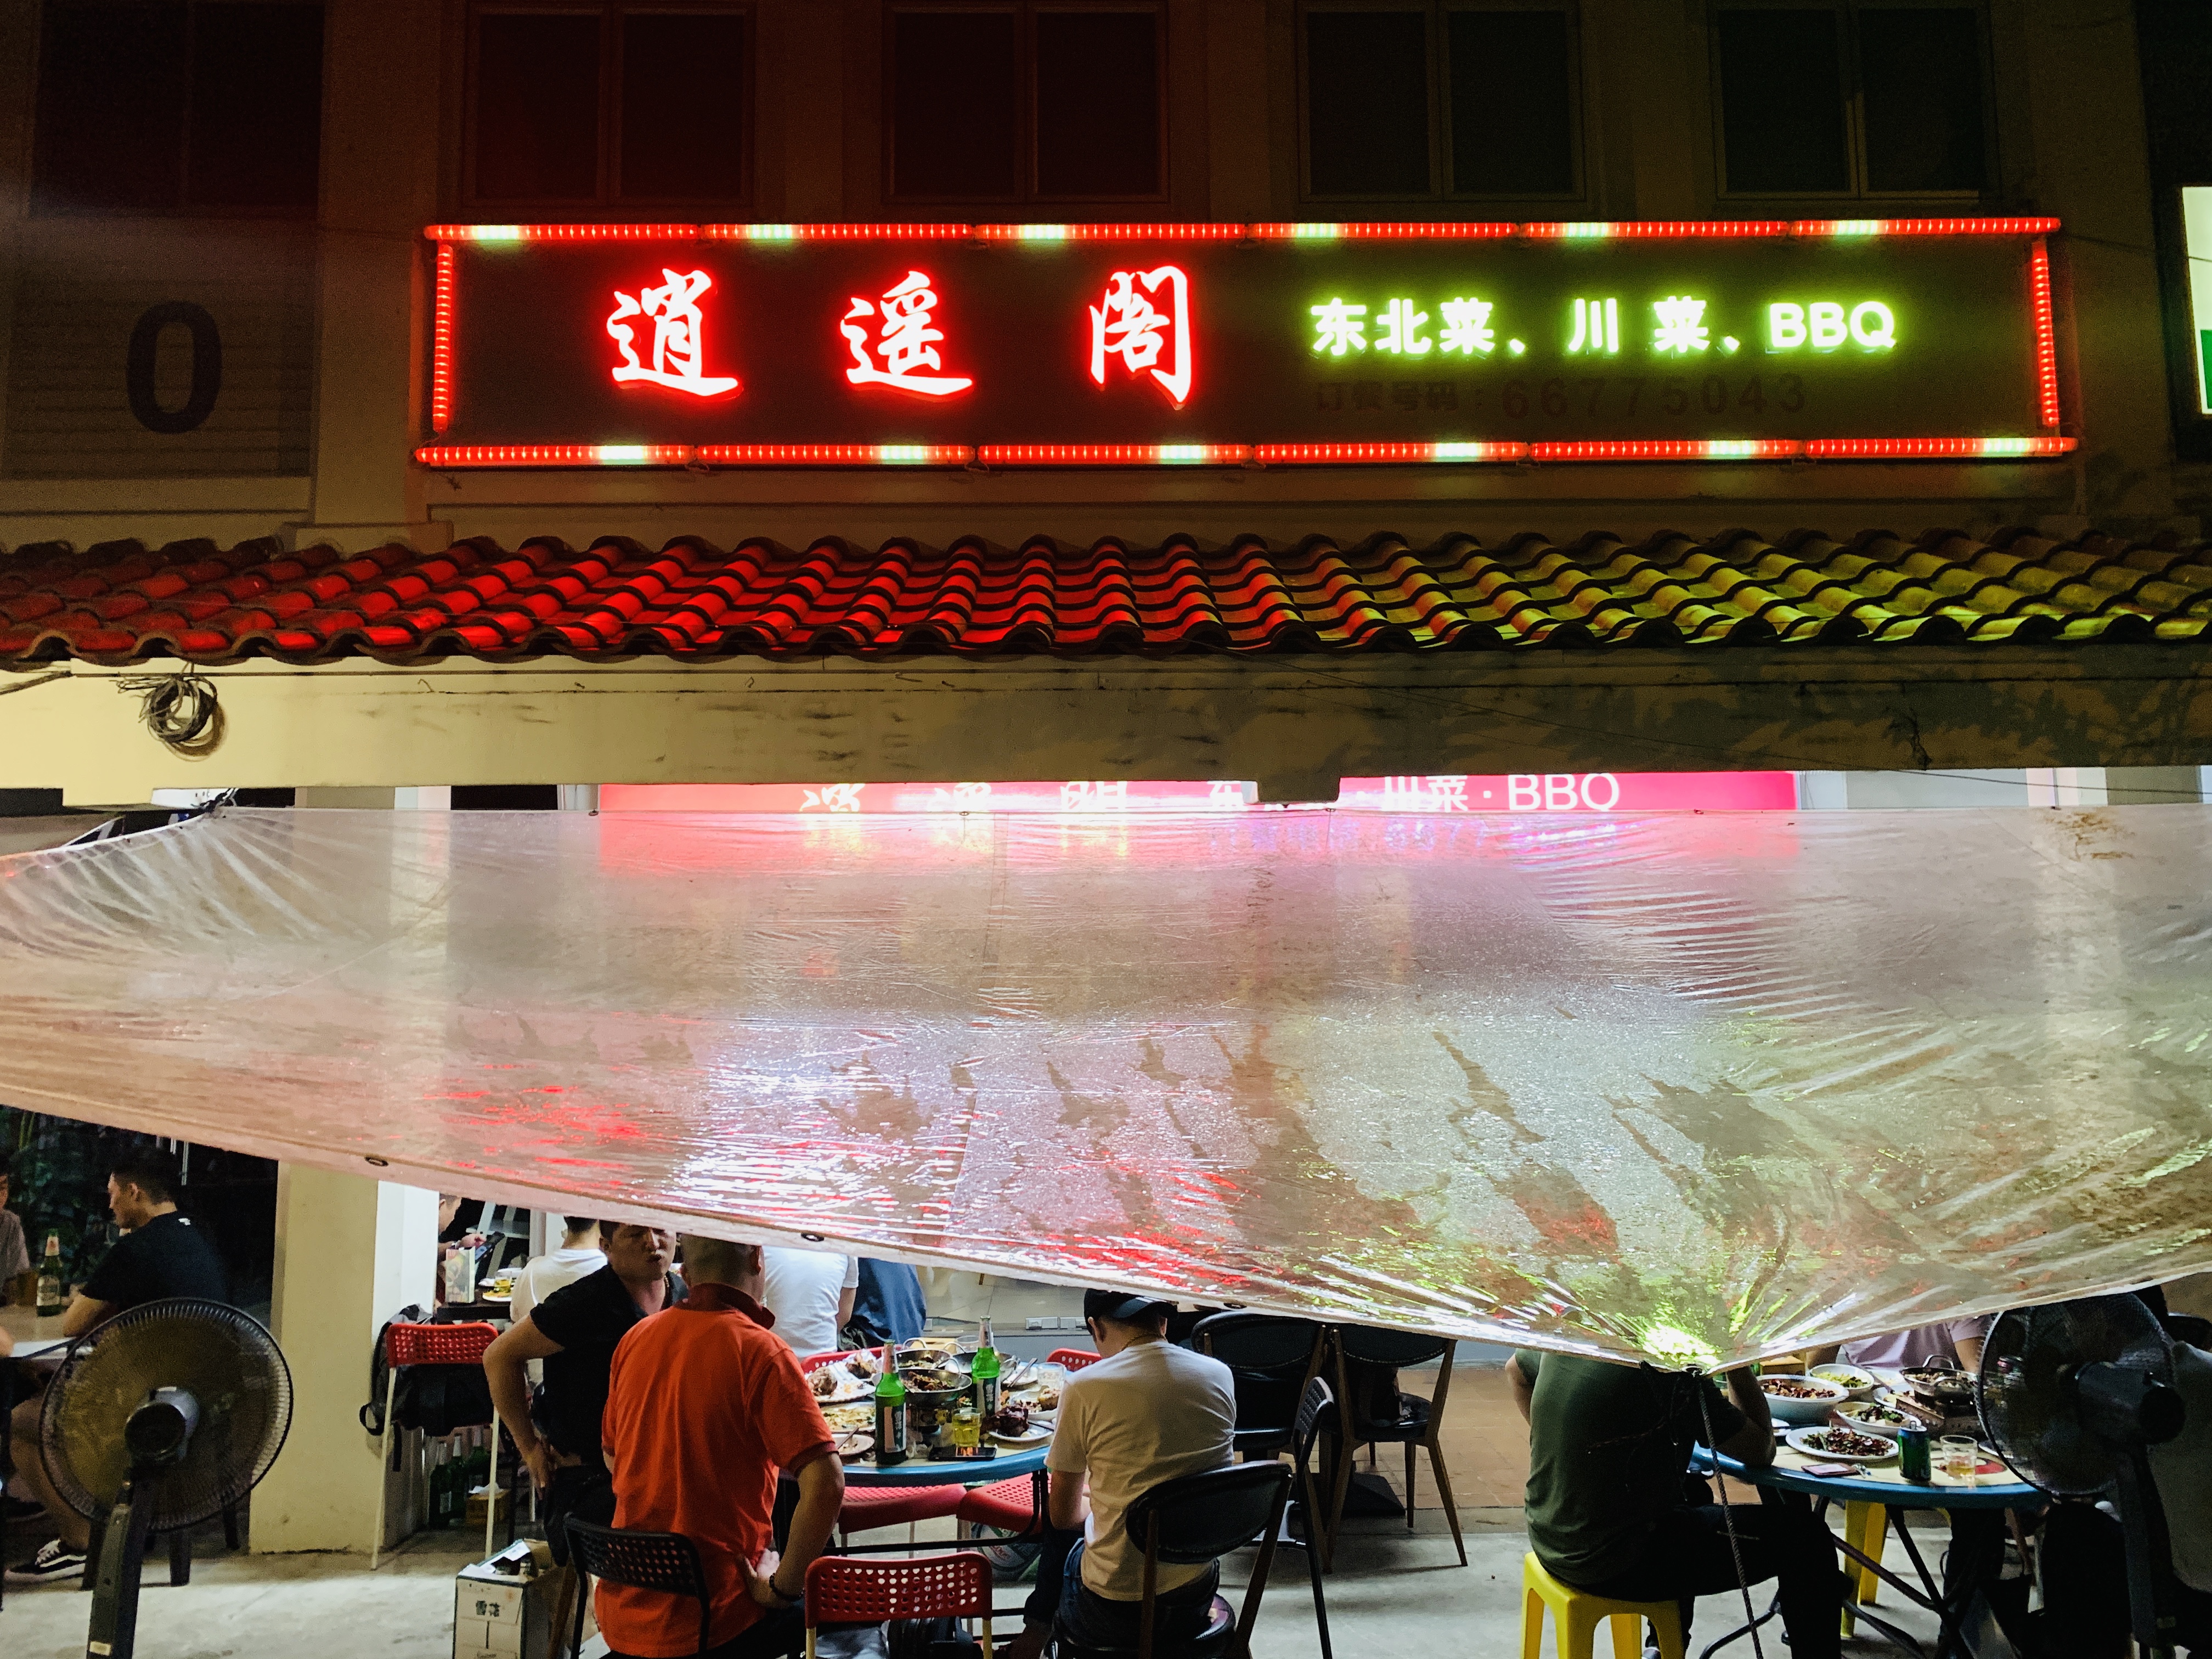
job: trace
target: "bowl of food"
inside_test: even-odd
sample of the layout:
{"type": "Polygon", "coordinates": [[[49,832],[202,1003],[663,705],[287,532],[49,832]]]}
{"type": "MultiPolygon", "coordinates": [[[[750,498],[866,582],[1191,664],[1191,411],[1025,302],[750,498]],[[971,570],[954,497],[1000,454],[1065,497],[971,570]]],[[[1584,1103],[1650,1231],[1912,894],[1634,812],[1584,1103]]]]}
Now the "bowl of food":
{"type": "Polygon", "coordinates": [[[1893,1440],[1902,1428],[1915,1425],[1916,1420],[1887,1405],[1873,1401],[1851,1400],[1835,1407],[1832,1415],[1838,1425],[1893,1440]]]}
{"type": "Polygon", "coordinates": [[[1878,1379],[1871,1373],[1859,1367],[1840,1364],[1830,1364],[1812,1368],[1808,1374],[1813,1377],[1837,1382],[1845,1388],[1853,1400],[1863,1401],[1871,1397],[1878,1384],[1878,1379]]]}
{"type": "Polygon", "coordinates": [[[1834,1407],[1850,1398],[1849,1391],[1839,1382],[1804,1376],[1769,1374],[1758,1378],[1759,1387],[1766,1398],[1774,1419],[1790,1425],[1809,1425],[1822,1423],[1834,1407]]]}
{"type": "Polygon", "coordinates": [[[929,1407],[942,1407],[969,1393],[973,1381],[967,1376],[945,1369],[923,1366],[909,1367],[902,1364],[900,1373],[910,1404],[929,1407]]]}
{"type": "Polygon", "coordinates": [[[1961,1413],[1972,1411],[1974,1401],[1972,1375],[1964,1370],[1949,1367],[1926,1367],[1905,1370],[1899,1374],[1910,1390],[1948,1413],[1961,1413]]]}
{"type": "Polygon", "coordinates": [[[1896,1459],[1899,1451],[1894,1440],[1839,1426],[1794,1428],[1785,1437],[1790,1448],[1806,1455],[1823,1459],[1838,1459],[1862,1464],[1879,1464],[1896,1459]]]}

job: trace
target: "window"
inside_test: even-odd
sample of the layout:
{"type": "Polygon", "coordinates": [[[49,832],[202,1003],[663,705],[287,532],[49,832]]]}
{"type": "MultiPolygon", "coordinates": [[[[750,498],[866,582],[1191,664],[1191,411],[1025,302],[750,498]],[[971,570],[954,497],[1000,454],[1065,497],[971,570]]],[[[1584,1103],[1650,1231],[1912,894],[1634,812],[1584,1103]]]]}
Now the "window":
{"type": "Polygon", "coordinates": [[[1977,9],[1952,5],[1865,5],[1726,8],[1716,15],[1714,46],[1720,95],[1723,191],[1730,195],[1978,196],[1988,179],[1981,20],[1977,9]]]}
{"type": "Polygon", "coordinates": [[[323,17],[319,3],[93,3],[91,0],[48,0],[42,11],[32,185],[33,210],[43,214],[313,214],[318,195],[323,17]]]}
{"type": "Polygon", "coordinates": [[[889,195],[901,201],[1022,202],[1139,202],[1165,197],[1163,14],[1158,5],[1006,4],[994,6],[895,5],[888,11],[886,46],[889,195]]]}
{"type": "Polygon", "coordinates": [[[1307,6],[1302,21],[1306,192],[1310,198],[1572,197],[1580,193],[1578,73],[1575,17],[1565,9],[1442,4],[1425,6],[1307,6]]]}
{"type": "Polygon", "coordinates": [[[480,9],[474,15],[466,196],[477,205],[553,210],[744,204],[750,199],[750,16],[740,9],[665,4],[480,9]]]}

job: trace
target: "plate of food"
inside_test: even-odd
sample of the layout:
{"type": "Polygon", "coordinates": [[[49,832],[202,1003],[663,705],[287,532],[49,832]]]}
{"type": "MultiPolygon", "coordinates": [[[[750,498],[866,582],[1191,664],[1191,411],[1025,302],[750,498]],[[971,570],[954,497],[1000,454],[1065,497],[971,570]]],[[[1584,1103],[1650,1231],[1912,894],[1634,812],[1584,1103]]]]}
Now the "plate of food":
{"type": "Polygon", "coordinates": [[[1758,1378],[1759,1389],[1766,1395],[1771,1414],[1777,1421],[1801,1426],[1821,1423],[1835,1406],[1850,1398],[1849,1390],[1840,1383],[1820,1378],[1789,1374],[1765,1374],[1758,1378]]]}
{"type": "Polygon", "coordinates": [[[873,1409],[872,1405],[863,1403],[828,1406],[822,1409],[826,1425],[835,1435],[872,1428],[873,1409]]]}
{"type": "Polygon", "coordinates": [[[841,1461],[848,1464],[872,1456],[876,1443],[874,1434],[866,1429],[853,1429],[839,1433],[835,1443],[835,1449],[841,1461]]]}
{"type": "Polygon", "coordinates": [[[1052,1425],[1039,1419],[1024,1403],[1008,1401],[989,1421],[990,1436],[996,1444],[1012,1449],[1029,1449],[1046,1443],[1052,1437],[1052,1425]]]}
{"type": "Polygon", "coordinates": [[[1863,1401],[1870,1397],[1878,1384],[1878,1379],[1870,1372],[1856,1366],[1839,1364],[1832,1364],[1811,1368],[1808,1374],[1811,1377],[1838,1382],[1848,1390],[1852,1399],[1863,1401]]]}
{"type": "Polygon", "coordinates": [[[853,1376],[840,1364],[828,1364],[818,1368],[808,1376],[809,1385],[817,1402],[825,1405],[860,1400],[872,1393],[874,1382],[853,1376]]]}
{"type": "Polygon", "coordinates": [[[1838,1426],[1795,1428],[1785,1437],[1790,1449],[1815,1458],[1840,1460],[1867,1465],[1895,1462],[1899,1453],[1893,1439],[1838,1426]]]}
{"type": "Polygon", "coordinates": [[[1843,1402],[1834,1408],[1834,1417],[1840,1426],[1893,1440],[1902,1428],[1916,1425],[1917,1420],[1889,1406],[1875,1401],[1852,1400],[1843,1402]]]}

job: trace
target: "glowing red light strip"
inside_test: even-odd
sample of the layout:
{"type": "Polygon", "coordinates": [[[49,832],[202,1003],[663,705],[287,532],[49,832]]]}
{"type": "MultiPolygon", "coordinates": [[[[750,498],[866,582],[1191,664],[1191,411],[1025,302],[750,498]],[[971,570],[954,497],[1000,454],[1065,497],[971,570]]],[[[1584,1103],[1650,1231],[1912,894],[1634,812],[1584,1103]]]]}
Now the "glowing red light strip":
{"type": "Polygon", "coordinates": [[[659,445],[571,444],[559,445],[425,446],[415,451],[415,459],[422,465],[440,467],[579,466],[586,465],[681,465],[693,459],[694,451],[690,446],[659,445]]]}
{"type": "Polygon", "coordinates": [[[696,459],[710,465],[967,465],[975,452],[965,445],[804,444],[753,444],[750,445],[702,445],[696,449],[696,459]]]}
{"type": "Polygon", "coordinates": [[[437,246],[434,289],[432,378],[430,403],[431,422],[434,432],[446,432],[450,423],[453,404],[452,357],[454,300],[454,252],[451,241],[441,241],[437,246]]]}
{"type": "Polygon", "coordinates": [[[436,241],[513,242],[566,242],[696,240],[701,228],[694,224],[625,224],[570,223],[563,224],[510,224],[434,225],[426,228],[425,237],[436,241]]]}
{"type": "Polygon", "coordinates": [[[1245,237],[1248,228],[1242,224],[1215,222],[1182,222],[1114,223],[986,224],[973,227],[973,237],[982,241],[1146,241],[1235,240],[1245,237]]]}
{"type": "Polygon", "coordinates": [[[1807,457],[1816,459],[1946,459],[2049,457],[2066,453],[2076,447],[2076,439],[2058,436],[1984,438],[1829,439],[1808,441],[1803,447],[1807,457]]]}
{"type": "Polygon", "coordinates": [[[1525,458],[1529,447],[1524,442],[1395,442],[1264,444],[1253,447],[1253,459],[1267,465],[1444,463],[1510,461],[1525,458]]]}
{"type": "Polygon", "coordinates": [[[1779,237],[1790,233],[1789,221],[1743,221],[1690,222],[1652,221],[1532,222],[1518,226],[1519,234],[1528,238],[1568,240],[1594,239],[1651,240],[1779,237]]]}
{"type": "Polygon", "coordinates": [[[1863,235],[1928,235],[1931,236],[2043,234],[2061,229],[2060,221],[2051,217],[1964,217],[1850,220],[1808,220],[1791,222],[1790,234],[1802,238],[1863,235]]]}
{"type": "Polygon", "coordinates": [[[975,228],[964,223],[936,222],[866,223],[709,223],[699,228],[704,240],[757,241],[954,240],[966,239],[975,234],[975,228]]]}
{"type": "Polygon", "coordinates": [[[1656,459],[1787,459],[1801,453],[1801,442],[1795,440],[1771,439],[1767,440],[1654,440],[1540,442],[1528,446],[1528,459],[1538,461],[1642,460],[1656,459]]]}
{"type": "Polygon", "coordinates": [[[2039,236],[2032,246],[2030,256],[2031,307],[2035,340],[2037,387],[2041,422],[2045,428],[2057,428],[2061,416],[2056,359],[2052,291],[2047,242],[2039,236]]]}
{"type": "Polygon", "coordinates": [[[1096,445],[1046,444],[1039,445],[984,445],[977,447],[976,459],[985,465],[1238,465],[1253,458],[1249,445],[1192,444],[1103,444],[1096,445]]]}
{"type": "Polygon", "coordinates": [[[1518,234],[1521,227],[1507,222],[1302,222],[1257,223],[1244,228],[1247,234],[1255,240],[1492,240],[1510,238],[1518,234]]]}

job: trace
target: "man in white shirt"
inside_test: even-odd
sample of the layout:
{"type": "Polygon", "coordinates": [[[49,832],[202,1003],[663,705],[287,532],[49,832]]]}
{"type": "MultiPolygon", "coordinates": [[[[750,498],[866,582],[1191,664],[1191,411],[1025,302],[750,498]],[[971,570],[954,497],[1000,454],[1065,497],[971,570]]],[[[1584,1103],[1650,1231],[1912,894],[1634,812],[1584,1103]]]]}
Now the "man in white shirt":
{"type": "MultiPolygon", "coordinates": [[[[509,1312],[510,1323],[519,1326],[527,1319],[532,1310],[556,1291],[606,1267],[606,1255],[600,1247],[599,1222],[592,1217],[562,1217],[565,1230],[561,1248],[531,1259],[515,1278],[509,1312]]],[[[542,1382],[542,1361],[531,1360],[526,1368],[532,1388],[542,1382]]]]}
{"type": "Polygon", "coordinates": [[[852,1316],[859,1281],[858,1258],[838,1253],[780,1248],[763,1248],[764,1305],[775,1316],[774,1334],[783,1339],[799,1358],[838,1351],[838,1333],[852,1316]]]}
{"type": "MultiPolygon", "coordinates": [[[[1038,1565],[1037,1587],[1024,1607],[1024,1631],[1006,1650],[1012,1659],[1036,1659],[1053,1631],[1086,1647],[1134,1648],[1139,1638],[1143,1553],[1127,1538],[1124,1518],[1137,1498],[1164,1482],[1231,1464],[1236,1412],[1233,1378],[1226,1365],[1165,1340],[1170,1304],[1119,1292],[1086,1291],[1085,1317],[1102,1358],[1067,1378],[1049,1450],[1048,1528],[1038,1565]]],[[[1156,1573],[1155,1641],[1169,1649],[1204,1632],[1218,1580],[1218,1564],[1163,1564],[1156,1573]]]]}

